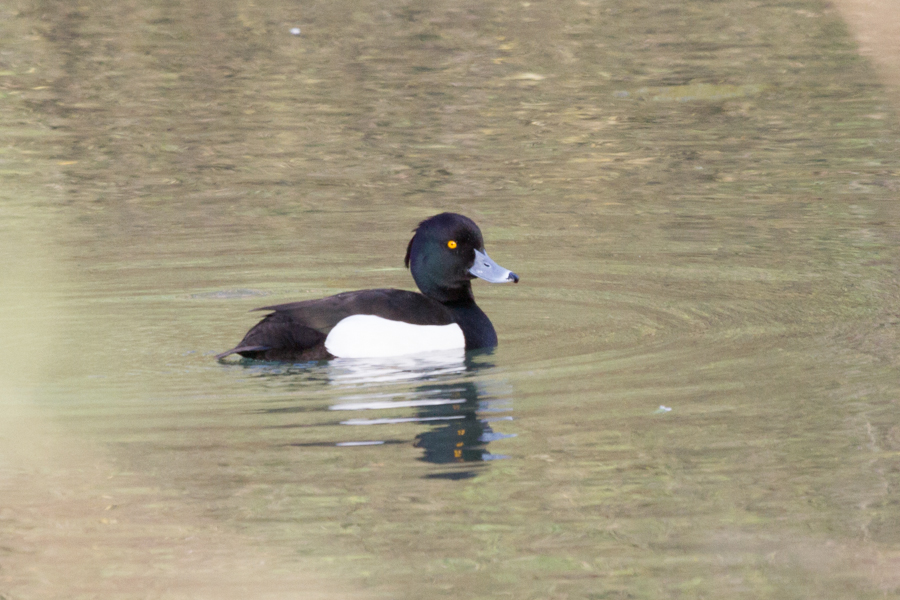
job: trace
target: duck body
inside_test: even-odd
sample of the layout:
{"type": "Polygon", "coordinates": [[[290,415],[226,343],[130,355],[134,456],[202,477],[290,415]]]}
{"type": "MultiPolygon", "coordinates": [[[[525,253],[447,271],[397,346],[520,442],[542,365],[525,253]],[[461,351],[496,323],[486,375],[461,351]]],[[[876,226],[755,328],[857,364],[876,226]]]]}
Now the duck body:
{"type": "Polygon", "coordinates": [[[480,230],[469,218],[453,213],[443,213],[421,222],[408,246],[405,261],[422,293],[395,289],[373,289],[347,292],[320,299],[296,302],[255,309],[272,311],[248,332],[238,346],[218,355],[220,359],[232,354],[238,354],[246,358],[273,361],[301,361],[324,360],[336,357],[358,358],[395,356],[440,350],[485,348],[498,345],[497,334],[487,315],[476,305],[471,287],[471,280],[477,277],[493,282],[518,281],[518,276],[494,263],[485,252],[480,230]]]}

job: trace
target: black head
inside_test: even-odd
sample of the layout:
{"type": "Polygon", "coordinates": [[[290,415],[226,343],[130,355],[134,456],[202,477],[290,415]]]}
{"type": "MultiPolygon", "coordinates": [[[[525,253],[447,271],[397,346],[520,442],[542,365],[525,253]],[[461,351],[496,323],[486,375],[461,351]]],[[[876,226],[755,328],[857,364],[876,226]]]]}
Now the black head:
{"type": "Polygon", "coordinates": [[[483,238],[479,228],[470,218],[454,213],[442,213],[421,222],[408,246],[405,260],[419,289],[426,295],[442,302],[450,302],[472,299],[471,280],[478,276],[492,282],[519,281],[516,275],[494,263],[485,253],[483,238]]]}

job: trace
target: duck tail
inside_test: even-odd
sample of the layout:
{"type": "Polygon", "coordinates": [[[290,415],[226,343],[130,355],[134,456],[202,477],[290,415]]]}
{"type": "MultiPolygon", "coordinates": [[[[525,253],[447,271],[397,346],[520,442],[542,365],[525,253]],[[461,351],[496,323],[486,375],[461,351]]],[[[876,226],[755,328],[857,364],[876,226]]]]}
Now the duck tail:
{"type": "Polygon", "coordinates": [[[256,351],[263,351],[271,349],[269,346],[258,346],[240,346],[230,349],[215,356],[216,360],[221,360],[230,355],[238,353],[256,351]]]}

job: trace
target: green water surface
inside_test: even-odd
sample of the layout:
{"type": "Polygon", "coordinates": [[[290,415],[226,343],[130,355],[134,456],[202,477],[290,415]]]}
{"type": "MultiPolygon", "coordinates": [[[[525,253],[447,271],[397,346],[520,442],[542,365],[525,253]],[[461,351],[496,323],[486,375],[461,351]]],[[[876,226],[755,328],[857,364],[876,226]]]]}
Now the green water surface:
{"type": "Polygon", "coordinates": [[[0,329],[4,345],[0,440],[0,598],[454,598],[577,599],[660,598],[880,598],[900,596],[900,409],[897,200],[900,188],[900,130],[896,110],[827,3],[816,1],[400,1],[49,2],[12,0],[0,7],[0,329]],[[215,362],[258,319],[252,308],[368,287],[414,287],[401,261],[416,223],[447,209],[478,221],[493,259],[522,276],[517,287],[475,283],[475,295],[499,331],[498,349],[449,363],[270,365],[215,362]]]}

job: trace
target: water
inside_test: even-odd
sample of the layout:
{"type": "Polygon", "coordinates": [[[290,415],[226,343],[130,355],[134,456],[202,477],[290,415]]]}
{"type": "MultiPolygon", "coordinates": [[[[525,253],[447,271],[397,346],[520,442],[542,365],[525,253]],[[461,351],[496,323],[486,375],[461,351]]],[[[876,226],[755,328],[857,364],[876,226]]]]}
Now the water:
{"type": "Polygon", "coordinates": [[[4,368],[0,450],[0,595],[6,598],[459,598],[896,598],[900,589],[900,512],[896,507],[898,424],[898,124],[895,110],[835,16],[820,2],[764,3],[520,2],[417,4],[338,2],[301,6],[273,1],[245,3],[9,3],[0,10],[0,153],[4,368]],[[442,210],[462,212],[480,224],[491,256],[523,277],[518,286],[475,285],[475,295],[496,326],[502,344],[491,353],[424,358],[412,364],[346,361],[306,366],[217,363],[213,355],[234,345],[258,317],[250,308],[369,287],[412,287],[401,260],[416,222],[442,210]]]}

